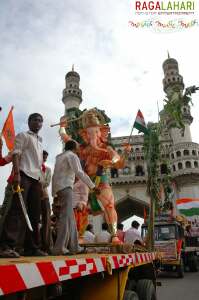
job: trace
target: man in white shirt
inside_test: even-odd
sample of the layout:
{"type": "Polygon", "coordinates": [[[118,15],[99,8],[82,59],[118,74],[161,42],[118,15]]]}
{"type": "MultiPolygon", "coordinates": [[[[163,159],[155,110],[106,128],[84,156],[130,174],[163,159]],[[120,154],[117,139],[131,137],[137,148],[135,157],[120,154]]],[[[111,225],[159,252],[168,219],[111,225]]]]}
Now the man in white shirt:
{"type": "Polygon", "coordinates": [[[51,169],[45,164],[47,160],[48,156],[48,152],[45,150],[43,150],[43,160],[42,169],[43,177],[42,184],[43,192],[42,190],[41,210],[42,219],[41,236],[42,250],[47,251],[45,252],[50,252],[52,247],[51,228],[51,221],[50,217],[51,213],[49,198],[48,192],[48,188],[50,184],[51,180],[51,169]]]}
{"type": "Polygon", "coordinates": [[[137,221],[133,221],[131,225],[131,228],[126,231],[124,237],[124,242],[126,243],[133,244],[135,243],[140,244],[142,245],[143,243],[140,233],[138,230],[138,229],[140,225],[137,221]]]}
{"type": "Polygon", "coordinates": [[[85,232],[83,236],[83,239],[84,243],[94,243],[95,241],[95,236],[93,232],[93,226],[92,224],[88,224],[85,232]]]}
{"type": "Polygon", "coordinates": [[[95,239],[96,243],[110,243],[111,241],[111,235],[108,231],[108,224],[106,223],[102,223],[102,231],[98,234],[97,234],[95,239]]]}
{"type": "Polygon", "coordinates": [[[54,172],[52,180],[52,197],[58,196],[60,202],[61,208],[57,228],[58,226],[57,237],[56,242],[52,252],[55,255],[60,255],[70,253],[74,254],[79,251],[78,238],[77,230],[73,210],[72,200],[73,196],[73,189],[75,178],[75,176],[82,180],[90,189],[94,189],[95,185],[94,184],[86,173],[82,169],[79,158],[76,154],[77,148],[77,144],[74,140],[69,140],[65,145],[65,152],[60,154],[56,158],[56,160],[54,172]]]}
{"type": "Polygon", "coordinates": [[[47,255],[39,249],[40,245],[40,237],[39,224],[41,212],[41,195],[42,187],[41,189],[42,167],[43,157],[42,140],[38,133],[42,127],[43,121],[43,117],[37,113],[29,115],[28,121],[29,131],[20,133],[15,137],[15,144],[13,152],[13,171],[14,169],[13,185],[16,190],[19,186],[23,189],[22,191],[23,199],[26,205],[33,231],[32,233],[28,228],[22,211],[18,193],[14,193],[11,206],[5,220],[1,237],[1,247],[4,251],[3,255],[6,257],[19,257],[19,254],[15,251],[16,247],[24,247],[24,253],[28,256],[40,256],[47,255]]]}

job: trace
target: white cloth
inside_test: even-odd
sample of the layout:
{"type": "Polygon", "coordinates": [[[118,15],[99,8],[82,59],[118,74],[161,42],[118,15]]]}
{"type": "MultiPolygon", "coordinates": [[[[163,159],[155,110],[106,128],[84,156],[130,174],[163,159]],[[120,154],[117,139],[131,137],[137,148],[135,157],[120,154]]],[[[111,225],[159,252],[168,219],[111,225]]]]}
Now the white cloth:
{"type": "Polygon", "coordinates": [[[96,236],[95,241],[98,243],[107,243],[111,242],[111,235],[108,231],[104,230],[103,230],[98,234],[96,236]]]}
{"type": "Polygon", "coordinates": [[[138,240],[141,242],[142,242],[142,239],[140,234],[138,230],[134,228],[131,227],[131,228],[126,231],[124,237],[124,241],[125,243],[129,243],[134,244],[135,241],[138,240]]]}
{"type": "Polygon", "coordinates": [[[73,189],[75,179],[75,175],[76,176],[80,179],[91,189],[95,187],[94,183],[92,182],[90,178],[82,169],[79,158],[76,154],[69,150],[65,152],[58,155],[57,154],[54,172],[52,180],[52,196],[54,197],[58,191],[60,191],[67,187],[71,187],[73,189]]]}
{"type": "Polygon", "coordinates": [[[15,140],[15,144],[14,147],[13,154],[17,154],[20,156],[19,163],[19,167],[20,171],[22,171],[28,176],[37,180],[41,180],[42,178],[42,168],[41,170],[43,159],[42,138],[35,133],[31,131],[20,133],[16,136],[15,140]]]}
{"type": "Polygon", "coordinates": [[[83,236],[83,239],[85,243],[94,243],[95,241],[95,235],[91,232],[86,230],[83,236]]]}

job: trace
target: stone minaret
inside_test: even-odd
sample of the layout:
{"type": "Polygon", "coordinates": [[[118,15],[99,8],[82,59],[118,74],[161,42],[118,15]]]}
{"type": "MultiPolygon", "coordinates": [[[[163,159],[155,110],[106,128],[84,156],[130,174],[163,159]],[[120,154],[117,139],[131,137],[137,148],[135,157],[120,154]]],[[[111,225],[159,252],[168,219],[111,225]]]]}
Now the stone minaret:
{"type": "MultiPolygon", "coordinates": [[[[199,184],[198,186],[199,178],[199,144],[192,142],[190,127],[193,120],[190,111],[190,106],[182,104],[181,110],[182,108],[183,117],[185,125],[185,131],[183,136],[180,129],[172,127],[172,119],[168,116],[165,115],[167,127],[174,145],[171,147],[169,152],[170,158],[170,165],[172,173],[173,178],[175,183],[175,200],[186,199],[195,199],[199,198],[199,184]]],[[[175,59],[168,57],[163,64],[164,75],[163,84],[163,88],[167,96],[171,95],[174,92],[178,92],[183,93],[184,89],[184,85],[183,78],[179,73],[178,63],[175,59]]],[[[177,210],[177,214],[181,212],[177,210]]]]}
{"type": "Polygon", "coordinates": [[[65,79],[65,84],[66,86],[64,90],[63,91],[63,96],[62,100],[65,106],[65,114],[68,115],[68,112],[72,110],[79,109],[79,107],[82,101],[82,91],[79,87],[80,79],[80,75],[76,72],[74,70],[74,66],[72,66],[72,70],[66,74],[65,79]]]}
{"type": "MultiPolygon", "coordinates": [[[[169,57],[169,55],[168,54],[168,59],[165,60],[163,64],[164,76],[163,83],[163,87],[165,92],[167,96],[170,96],[174,91],[177,92],[183,93],[184,87],[183,77],[179,74],[179,69],[177,60],[174,59],[169,57]]],[[[193,119],[190,112],[190,106],[188,105],[182,105],[183,119],[184,119],[185,127],[184,135],[183,136],[180,132],[181,130],[177,128],[173,128],[172,125],[172,120],[168,118],[167,121],[167,125],[170,132],[170,134],[174,144],[177,144],[183,142],[191,142],[192,140],[190,128],[191,122],[192,124],[193,119]]]]}

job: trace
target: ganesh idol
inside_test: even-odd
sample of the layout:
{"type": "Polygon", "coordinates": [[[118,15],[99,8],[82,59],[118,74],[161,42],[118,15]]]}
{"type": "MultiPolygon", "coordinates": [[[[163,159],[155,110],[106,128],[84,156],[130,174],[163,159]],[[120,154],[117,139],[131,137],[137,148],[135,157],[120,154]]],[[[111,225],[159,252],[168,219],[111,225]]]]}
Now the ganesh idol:
{"type": "MultiPolygon", "coordinates": [[[[115,206],[114,196],[109,181],[109,174],[108,170],[112,168],[117,169],[124,168],[126,158],[131,149],[129,144],[124,145],[124,154],[121,156],[117,153],[109,143],[110,129],[107,118],[103,111],[102,111],[101,111],[96,108],[83,111],[79,118],[75,121],[78,122],[76,127],[76,132],[73,132],[75,137],[79,136],[78,141],[80,140],[78,154],[84,169],[84,170],[93,181],[98,189],[98,193],[92,192],[89,195],[89,203],[92,211],[99,210],[103,211],[106,222],[109,226],[109,230],[111,234],[113,243],[118,243],[120,242],[117,236],[117,214],[115,206]]],[[[59,132],[63,142],[67,142],[68,140],[73,138],[73,134],[70,135],[71,122],[76,120],[69,120],[65,117],[60,118],[60,128],[59,132]]]]}

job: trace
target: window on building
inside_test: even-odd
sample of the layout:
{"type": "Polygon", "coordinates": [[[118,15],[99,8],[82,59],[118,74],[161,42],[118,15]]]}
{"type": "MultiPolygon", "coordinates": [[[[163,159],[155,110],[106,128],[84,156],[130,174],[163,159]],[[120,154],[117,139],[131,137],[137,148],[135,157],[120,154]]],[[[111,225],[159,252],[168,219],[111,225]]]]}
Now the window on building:
{"type": "Polygon", "coordinates": [[[177,151],[176,154],[177,157],[181,157],[181,151],[177,151]]]}
{"type": "Polygon", "coordinates": [[[192,155],[195,156],[196,156],[196,151],[194,150],[192,150],[192,155]]]}
{"type": "Polygon", "coordinates": [[[143,168],[143,166],[140,165],[136,166],[135,172],[136,170],[135,175],[138,176],[144,176],[145,174],[143,168]]]}
{"type": "Polygon", "coordinates": [[[191,168],[191,162],[190,161],[186,161],[185,166],[187,168],[191,168]]]}
{"type": "Polygon", "coordinates": [[[172,159],[174,159],[174,153],[172,153],[171,156],[172,159]]]}
{"type": "Polygon", "coordinates": [[[172,166],[174,173],[176,170],[176,169],[175,165],[172,166]]]}
{"type": "Polygon", "coordinates": [[[129,175],[130,173],[130,169],[127,165],[123,170],[123,174],[125,175],[129,175]]]}
{"type": "Polygon", "coordinates": [[[166,164],[161,164],[160,169],[160,173],[163,174],[168,174],[168,168],[166,164]]]}
{"type": "Polygon", "coordinates": [[[189,155],[189,150],[184,150],[183,153],[185,156],[189,155]]]}
{"type": "Polygon", "coordinates": [[[198,162],[196,161],[194,161],[194,167],[197,168],[198,168],[198,162]]]}
{"type": "Polygon", "coordinates": [[[120,175],[118,175],[118,170],[114,168],[112,168],[111,171],[111,178],[116,178],[120,175]]]}
{"type": "Polygon", "coordinates": [[[181,162],[178,163],[178,168],[179,170],[183,169],[183,166],[181,162]]]}

